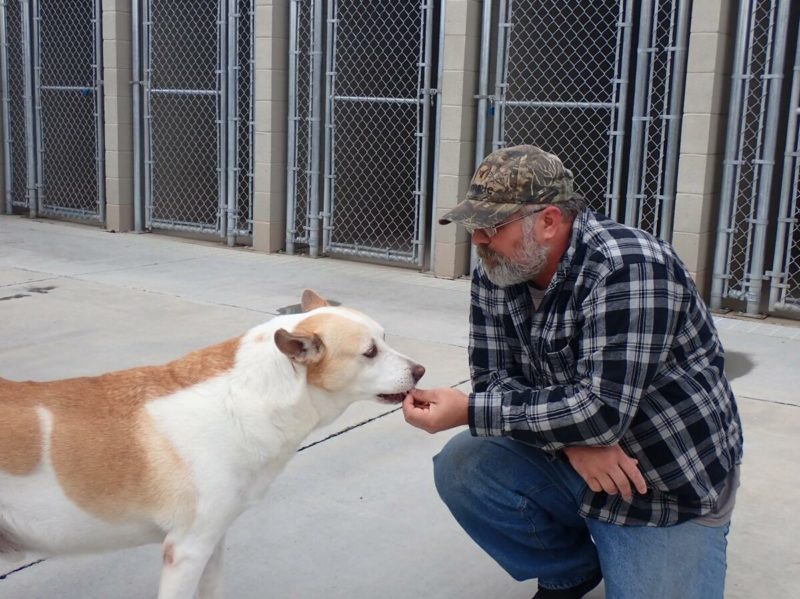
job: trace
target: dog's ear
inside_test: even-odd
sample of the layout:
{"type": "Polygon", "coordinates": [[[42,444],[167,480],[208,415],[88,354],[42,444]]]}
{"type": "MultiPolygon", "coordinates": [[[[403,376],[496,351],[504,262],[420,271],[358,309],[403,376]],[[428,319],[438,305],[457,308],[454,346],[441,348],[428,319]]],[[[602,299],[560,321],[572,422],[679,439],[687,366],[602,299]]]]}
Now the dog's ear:
{"type": "Polygon", "coordinates": [[[280,329],[275,332],[274,337],[275,342],[279,350],[289,358],[300,363],[307,364],[318,362],[322,358],[324,351],[324,345],[319,336],[315,334],[307,335],[302,334],[298,335],[290,333],[284,329],[280,329]]]}
{"type": "Polygon", "coordinates": [[[320,307],[330,306],[328,302],[314,291],[310,289],[305,289],[302,295],[301,306],[304,313],[320,307]]]}

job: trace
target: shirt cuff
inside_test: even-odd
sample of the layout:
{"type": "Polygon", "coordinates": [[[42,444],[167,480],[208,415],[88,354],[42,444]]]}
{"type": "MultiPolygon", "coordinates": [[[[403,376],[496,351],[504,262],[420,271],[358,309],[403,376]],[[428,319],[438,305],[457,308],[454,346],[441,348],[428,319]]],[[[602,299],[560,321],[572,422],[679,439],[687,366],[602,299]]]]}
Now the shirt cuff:
{"type": "Polygon", "coordinates": [[[478,393],[470,393],[469,398],[468,412],[471,435],[484,437],[489,436],[503,436],[503,406],[502,393],[498,392],[482,392],[478,393]]]}

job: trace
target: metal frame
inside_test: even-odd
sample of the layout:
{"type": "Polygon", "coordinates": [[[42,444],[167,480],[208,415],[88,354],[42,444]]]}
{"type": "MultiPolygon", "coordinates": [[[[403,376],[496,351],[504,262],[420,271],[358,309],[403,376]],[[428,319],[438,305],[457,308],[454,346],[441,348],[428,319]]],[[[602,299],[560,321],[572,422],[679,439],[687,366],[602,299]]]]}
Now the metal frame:
{"type": "Polygon", "coordinates": [[[691,0],[648,0],[641,4],[640,23],[631,136],[631,146],[627,188],[625,220],[626,224],[644,229],[666,240],[671,241],[676,188],[681,124],[685,83],[691,0]]]}
{"type": "MultiPolygon", "coordinates": [[[[213,90],[204,79],[209,71],[197,71],[195,81],[184,80],[165,87],[153,86],[160,65],[153,65],[153,9],[155,0],[144,0],[134,13],[134,43],[141,43],[142,81],[136,81],[139,75],[134,73],[134,85],[141,88],[141,102],[144,115],[143,124],[134,122],[134,129],[140,128],[143,142],[141,147],[143,177],[134,175],[135,183],[143,178],[143,227],[215,234],[225,239],[230,246],[252,234],[253,208],[254,124],[254,0],[215,0],[206,4],[209,11],[216,10],[215,25],[216,63],[213,70],[213,90]],[[206,205],[199,204],[197,198],[172,194],[168,196],[169,188],[184,174],[179,171],[180,166],[200,159],[197,144],[185,144],[177,150],[180,140],[177,136],[188,132],[168,119],[155,123],[154,106],[165,98],[197,102],[192,105],[200,114],[203,110],[210,112],[211,103],[203,107],[201,98],[213,96],[214,119],[197,123],[207,125],[207,141],[214,144],[200,147],[207,159],[215,151],[216,185],[204,187],[206,205]],[[159,146],[158,135],[162,135],[162,144],[170,142],[173,156],[167,156],[159,146]],[[241,44],[243,27],[247,27],[246,48],[241,44]],[[216,199],[216,206],[210,211],[211,193],[216,199]],[[173,165],[163,161],[170,159],[179,164],[173,165]],[[244,17],[249,21],[244,26],[241,21],[244,17]],[[176,160],[174,152],[182,152],[176,160]],[[182,155],[195,151],[193,156],[182,155]]],[[[138,92],[134,89],[134,102],[138,103],[138,92]]],[[[133,65],[136,72],[139,68],[138,59],[133,65]]],[[[211,53],[199,59],[209,60],[211,53]]],[[[202,63],[201,68],[207,68],[209,63],[202,63]]],[[[173,64],[162,67],[176,69],[173,64]]],[[[169,39],[158,41],[167,45],[169,39]]],[[[178,9],[173,6],[173,17],[178,9]]]]}
{"type": "Polygon", "coordinates": [[[718,236],[714,264],[711,300],[712,309],[721,309],[725,297],[744,301],[746,313],[752,315],[759,314],[763,282],[767,275],[764,271],[766,237],[770,205],[773,168],[775,159],[790,6],[790,0],[752,0],[740,4],[726,147],[722,186],[718,236]]]}
{"type": "Polygon", "coordinates": [[[775,246],[772,271],[768,274],[771,278],[771,284],[768,311],[789,311],[800,314],[800,136],[798,132],[800,105],[800,43],[795,51],[790,102],[788,108],[788,124],[783,165],[782,182],[778,214],[775,246]]]}
{"type": "MultiPolygon", "coordinates": [[[[599,87],[588,84],[579,94],[574,90],[558,92],[551,90],[539,97],[529,89],[518,93],[521,83],[538,83],[549,79],[531,71],[535,68],[548,68],[553,65],[544,60],[531,60],[530,53],[538,51],[550,51],[559,44],[545,40],[539,35],[529,40],[519,37],[526,32],[525,25],[533,26],[533,15],[547,14],[530,5],[536,0],[503,0],[499,6],[494,103],[493,150],[513,143],[539,143],[548,150],[561,155],[566,163],[576,171],[576,190],[586,196],[592,206],[615,218],[619,216],[623,169],[624,127],[627,104],[628,75],[630,68],[633,4],[632,0],[619,0],[613,24],[606,22],[607,27],[615,27],[613,56],[604,57],[607,64],[613,63],[613,74],[607,78],[608,84],[601,99],[597,97],[599,87]],[[571,127],[595,127],[590,121],[600,122],[595,115],[603,115],[603,121],[607,123],[606,166],[602,177],[597,172],[598,188],[581,181],[591,169],[580,164],[583,160],[596,155],[599,148],[570,149],[541,144],[529,128],[521,135],[511,121],[513,116],[528,127],[536,125],[529,115],[516,118],[516,111],[547,111],[547,131],[540,130],[541,134],[571,127]]],[[[557,4],[559,11],[587,11],[597,9],[594,4],[571,0],[557,4]]],[[[564,25],[599,26],[593,19],[563,18],[564,25]]],[[[601,132],[581,130],[581,137],[587,144],[601,132]]],[[[551,35],[563,33],[541,25],[541,31],[551,35]]],[[[600,40],[609,38],[598,31],[587,39],[600,40]]]]}
{"type": "MultiPolygon", "coordinates": [[[[324,193],[322,247],[324,252],[415,264],[422,268],[425,255],[424,226],[427,213],[431,109],[437,90],[431,90],[434,0],[421,0],[418,5],[419,21],[419,35],[416,61],[417,81],[415,97],[374,93],[349,93],[341,88],[340,75],[353,65],[343,64],[339,55],[340,45],[345,42],[340,37],[342,0],[327,0],[328,19],[325,124],[324,193]],[[387,233],[381,241],[378,234],[362,230],[373,215],[362,214],[361,223],[353,223],[355,212],[368,209],[358,203],[364,200],[354,193],[355,180],[346,180],[348,176],[358,177],[348,169],[340,174],[337,170],[337,158],[351,157],[356,148],[348,147],[348,143],[369,143],[363,139],[355,140],[343,134],[336,116],[343,110],[368,112],[380,109],[401,111],[407,107],[414,107],[416,121],[414,173],[415,189],[407,191],[413,195],[413,223],[396,222],[399,227],[405,227],[411,231],[410,240],[401,234],[390,244],[387,233]],[[347,241],[348,232],[352,232],[352,237],[366,237],[367,241],[347,241]],[[342,205],[351,211],[348,218],[342,217],[342,205]]],[[[394,197],[403,198],[404,189],[388,190],[381,206],[387,207],[394,197]]],[[[396,5],[376,4],[376,10],[388,10],[396,5]]],[[[403,143],[398,139],[386,140],[396,144],[403,143]]],[[[409,57],[398,57],[399,64],[409,57]]],[[[391,170],[394,165],[386,164],[386,170],[391,170]]],[[[346,119],[344,123],[348,126],[353,121],[346,119]]],[[[362,172],[362,183],[366,179],[362,172]]]]}
{"type": "Polygon", "coordinates": [[[295,253],[295,244],[306,244],[312,257],[319,256],[321,218],[320,211],[320,174],[322,102],[323,20],[323,0],[291,0],[290,7],[289,105],[287,149],[287,202],[286,243],[287,253],[295,253]]]}
{"type": "Polygon", "coordinates": [[[12,213],[15,208],[27,209],[29,198],[28,194],[27,155],[28,139],[27,106],[31,99],[29,90],[26,86],[25,67],[25,53],[30,51],[31,42],[23,37],[23,4],[18,0],[3,0],[0,4],[0,79],[2,83],[3,164],[5,185],[3,206],[7,213],[12,213]],[[13,28],[9,29],[9,23],[13,23],[13,28]]]}
{"type": "MultiPolygon", "coordinates": [[[[64,9],[64,5],[51,0],[33,0],[32,7],[34,17],[31,26],[35,132],[36,138],[35,184],[38,214],[105,221],[105,163],[103,97],[102,28],[102,2],[93,0],[91,14],[86,25],[91,27],[91,65],[91,84],[80,81],[77,72],[61,72],[55,62],[45,64],[42,59],[45,47],[53,58],[61,49],[48,46],[55,41],[42,39],[43,24],[48,17],[43,14],[43,7],[64,9]],[[92,95],[91,119],[93,123],[92,143],[95,149],[91,167],[94,183],[84,190],[79,179],[86,164],[79,162],[83,157],[74,144],[81,141],[72,133],[57,128],[83,117],[79,109],[81,99],[92,95]],[[93,198],[81,197],[87,192],[92,194],[93,198]]],[[[50,31],[68,26],[79,22],[60,20],[46,23],[50,31]]],[[[72,123],[72,131],[83,132],[88,122],[78,121],[72,123]]],[[[74,31],[67,31],[67,37],[74,39],[79,38],[74,31]]],[[[54,14],[50,18],[57,19],[62,15],[54,14]]]]}

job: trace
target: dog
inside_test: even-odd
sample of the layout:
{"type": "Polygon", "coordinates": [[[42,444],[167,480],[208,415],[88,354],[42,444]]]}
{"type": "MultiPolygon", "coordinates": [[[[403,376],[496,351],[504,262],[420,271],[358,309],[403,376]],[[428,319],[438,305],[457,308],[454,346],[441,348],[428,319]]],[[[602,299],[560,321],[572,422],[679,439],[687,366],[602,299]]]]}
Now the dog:
{"type": "Polygon", "coordinates": [[[16,382],[0,378],[0,556],[17,561],[26,553],[42,556],[75,553],[90,553],[150,543],[162,543],[163,561],[158,595],[159,599],[214,598],[221,596],[223,543],[226,530],[244,510],[258,502],[310,432],[334,420],[355,400],[374,400],[399,404],[424,374],[425,368],[387,345],[383,330],[374,320],[355,310],[331,306],[312,290],[304,291],[301,302],[303,313],[276,317],[236,338],[189,354],[165,365],[140,367],[99,376],[44,382],[16,382]]]}

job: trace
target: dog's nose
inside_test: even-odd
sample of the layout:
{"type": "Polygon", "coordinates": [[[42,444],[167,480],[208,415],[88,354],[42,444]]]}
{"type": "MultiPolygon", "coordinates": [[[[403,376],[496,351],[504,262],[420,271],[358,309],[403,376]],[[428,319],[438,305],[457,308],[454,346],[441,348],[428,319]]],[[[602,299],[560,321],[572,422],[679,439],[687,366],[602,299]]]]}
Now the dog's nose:
{"type": "Polygon", "coordinates": [[[415,383],[421,379],[425,373],[425,369],[422,365],[416,364],[412,367],[412,375],[414,379],[415,383]]]}

